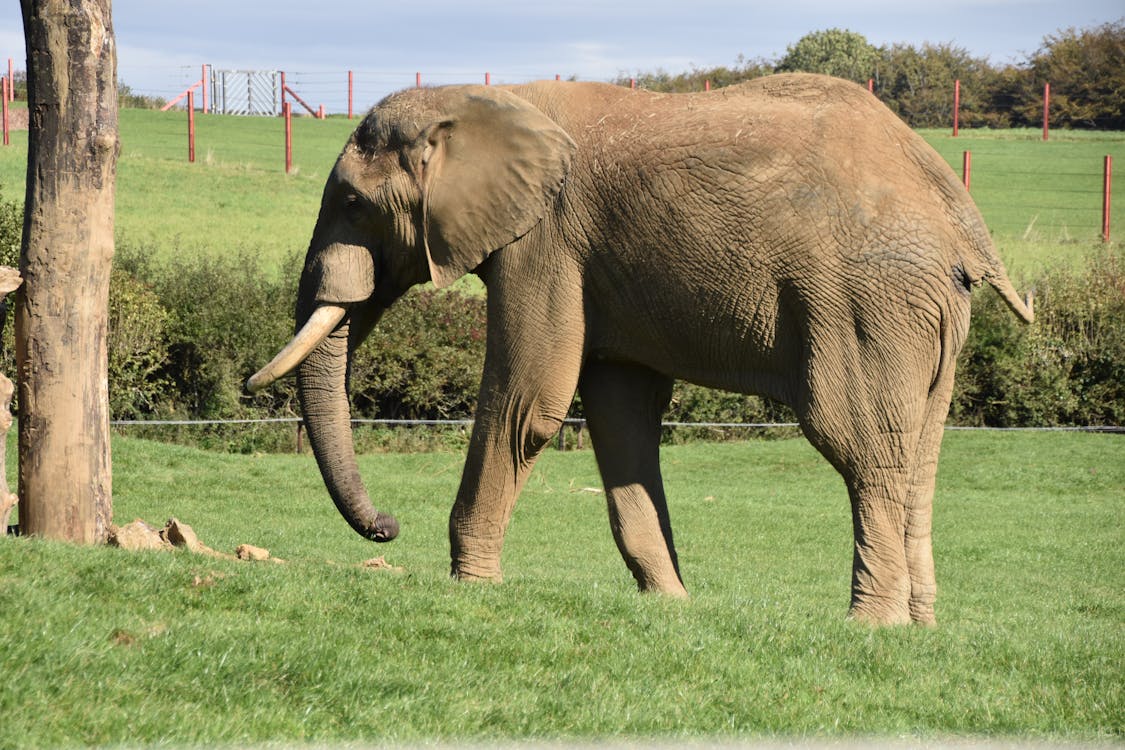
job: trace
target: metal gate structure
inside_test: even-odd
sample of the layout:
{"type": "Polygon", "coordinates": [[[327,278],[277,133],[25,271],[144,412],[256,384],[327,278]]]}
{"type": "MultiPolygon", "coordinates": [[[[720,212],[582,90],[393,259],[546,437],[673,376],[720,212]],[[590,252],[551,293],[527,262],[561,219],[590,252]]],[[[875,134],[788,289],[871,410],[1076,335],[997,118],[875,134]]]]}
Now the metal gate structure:
{"type": "Polygon", "coordinates": [[[219,70],[211,69],[211,112],[218,114],[276,116],[280,114],[281,84],[281,75],[279,71],[235,70],[219,70]]]}

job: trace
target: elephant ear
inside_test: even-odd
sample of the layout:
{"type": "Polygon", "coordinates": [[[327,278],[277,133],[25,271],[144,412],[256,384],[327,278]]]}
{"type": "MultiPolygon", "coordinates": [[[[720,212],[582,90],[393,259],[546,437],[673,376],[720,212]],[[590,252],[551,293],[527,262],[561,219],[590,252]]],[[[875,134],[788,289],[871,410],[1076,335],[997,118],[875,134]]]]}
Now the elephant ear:
{"type": "Polygon", "coordinates": [[[576,147],[569,135],[533,105],[503,90],[469,86],[459,92],[441,120],[426,128],[422,157],[422,178],[425,240],[432,281],[439,288],[447,286],[482,263],[494,251],[525,235],[540,221],[560,191],[576,147]]]}

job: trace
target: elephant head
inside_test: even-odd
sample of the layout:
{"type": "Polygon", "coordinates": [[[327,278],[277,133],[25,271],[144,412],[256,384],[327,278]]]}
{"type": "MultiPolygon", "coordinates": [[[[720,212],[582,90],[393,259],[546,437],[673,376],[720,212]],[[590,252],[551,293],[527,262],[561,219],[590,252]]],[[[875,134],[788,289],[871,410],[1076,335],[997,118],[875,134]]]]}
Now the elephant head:
{"type": "Polygon", "coordinates": [[[350,137],[327,180],[302,275],[296,309],[297,335],[273,360],[246,382],[247,391],[256,392],[296,368],[299,396],[311,444],[327,488],[341,514],[359,534],[375,541],[389,541],[399,533],[395,517],[375,510],[360,477],[351,437],[347,374],[350,357],[390,304],[412,286],[430,280],[440,289],[476,268],[492,253],[534,229],[559,194],[575,148],[569,136],[534,106],[502,90],[475,85],[430,89],[415,89],[392,95],[373,108],[350,137]]]}

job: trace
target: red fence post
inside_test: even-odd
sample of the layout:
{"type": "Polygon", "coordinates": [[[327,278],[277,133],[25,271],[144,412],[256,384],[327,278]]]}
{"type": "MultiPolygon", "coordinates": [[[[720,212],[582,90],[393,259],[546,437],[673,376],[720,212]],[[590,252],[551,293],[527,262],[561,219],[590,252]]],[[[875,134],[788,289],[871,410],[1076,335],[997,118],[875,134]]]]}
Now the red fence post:
{"type": "Polygon", "coordinates": [[[282,108],[284,122],[285,138],[285,173],[288,174],[292,171],[292,104],[289,102],[284,102],[282,108]]]}
{"type": "Polygon", "coordinates": [[[959,131],[959,119],[960,97],[960,81],[958,78],[954,83],[953,125],[953,136],[957,138],[959,131]]]}
{"type": "Polygon", "coordinates": [[[971,182],[971,151],[967,150],[963,152],[963,183],[966,189],[969,190],[971,182]]]}
{"type": "Polygon", "coordinates": [[[1050,91],[1050,85],[1048,81],[1044,87],[1043,118],[1043,140],[1047,142],[1049,135],[1049,113],[1050,91]]]}
{"type": "Polygon", "coordinates": [[[420,72],[416,72],[416,84],[415,82],[416,87],[420,88],[422,85],[422,77],[420,72]]]}
{"type": "Polygon", "coordinates": [[[14,87],[10,78],[5,77],[3,80],[2,124],[3,132],[3,145],[10,145],[9,114],[9,96],[11,91],[14,87]]]}
{"type": "Polygon", "coordinates": [[[1110,240],[1110,220],[1111,198],[1112,176],[1112,156],[1107,154],[1104,158],[1103,193],[1103,242],[1108,243],[1110,240]]]}
{"type": "Polygon", "coordinates": [[[874,93],[874,83],[873,78],[869,78],[867,84],[867,88],[869,92],[870,93],[874,93]]]}
{"type": "Polygon", "coordinates": [[[705,92],[710,92],[711,90],[711,83],[709,79],[707,79],[706,81],[705,79],[705,84],[704,88],[705,92]]]}
{"type": "Polygon", "coordinates": [[[194,95],[194,91],[189,91],[187,95],[187,105],[186,105],[188,120],[188,159],[189,163],[194,163],[195,159],[195,138],[194,95]]]}
{"type": "Polygon", "coordinates": [[[347,78],[348,82],[348,104],[347,115],[349,120],[353,118],[353,105],[354,83],[354,78],[353,71],[349,70],[347,78]]]}
{"type": "Polygon", "coordinates": [[[487,86],[491,85],[491,81],[490,72],[485,72],[484,81],[485,85],[487,86]]]}
{"type": "Polygon", "coordinates": [[[630,82],[630,88],[635,90],[636,88],[636,79],[631,77],[630,82]]]}
{"type": "Polygon", "coordinates": [[[205,113],[209,112],[208,105],[208,96],[207,71],[208,65],[204,63],[201,67],[202,106],[202,112],[205,113]]]}

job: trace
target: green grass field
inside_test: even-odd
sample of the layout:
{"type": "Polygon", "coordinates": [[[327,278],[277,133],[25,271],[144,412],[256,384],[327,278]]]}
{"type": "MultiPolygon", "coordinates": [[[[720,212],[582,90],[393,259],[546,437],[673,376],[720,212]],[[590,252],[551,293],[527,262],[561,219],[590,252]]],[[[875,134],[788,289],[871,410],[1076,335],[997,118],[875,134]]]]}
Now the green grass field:
{"type": "MultiPolygon", "coordinates": [[[[292,254],[304,252],[316,218],[323,181],[356,122],[338,117],[320,121],[305,117],[294,118],[294,173],[285,175],[283,128],[280,118],[197,116],[197,162],[188,164],[185,113],[126,109],[120,112],[121,144],[117,192],[117,231],[121,242],[151,248],[154,253],[219,253],[237,249],[259,254],[266,265],[276,265],[292,254]]],[[[1120,174],[1125,173],[1125,133],[1053,132],[1050,142],[1041,142],[1041,131],[1022,130],[1004,131],[964,130],[954,139],[946,129],[921,132],[960,175],[963,150],[973,151],[972,193],[997,238],[1002,254],[1015,271],[1032,273],[1053,262],[1080,258],[1101,233],[1102,158],[1113,154],[1120,174]]],[[[11,147],[0,149],[0,196],[22,200],[26,165],[27,132],[14,132],[11,147]]],[[[1113,210],[1114,237],[1125,236],[1125,199],[1118,199],[1113,210]]]]}
{"type": "Polygon", "coordinates": [[[288,564],[236,563],[179,553],[129,553],[21,539],[0,539],[0,746],[277,744],[550,738],[581,739],[882,738],[1122,741],[1125,736],[1125,547],[1121,542],[1125,471],[1119,435],[954,432],[946,436],[936,502],[935,545],[939,581],[938,628],[873,629],[845,621],[851,552],[850,518],[843,483],[803,439],[665,448],[665,472],[684,575],[694,597],[686,603],[636,594],[609,532],[591,453],[550,451],[541,459],[516,510],[505,552],[506,584],[477,586],[449,582],[446,519],[463,457],[448,453],[366,456],[360,462],[374,496],[404,524],[401,539],[379,548],[356,537],[336,515],[310,456],[229,456],[120,438],[115,444],[115,509],[120,523],[139,516],[159,525],[171,514],[194,526],[204,542],[223,551],[245,542],[267,547],[288,564]],[[380,553],[404,573],[360,569],[358,563],[380,553]]]}

